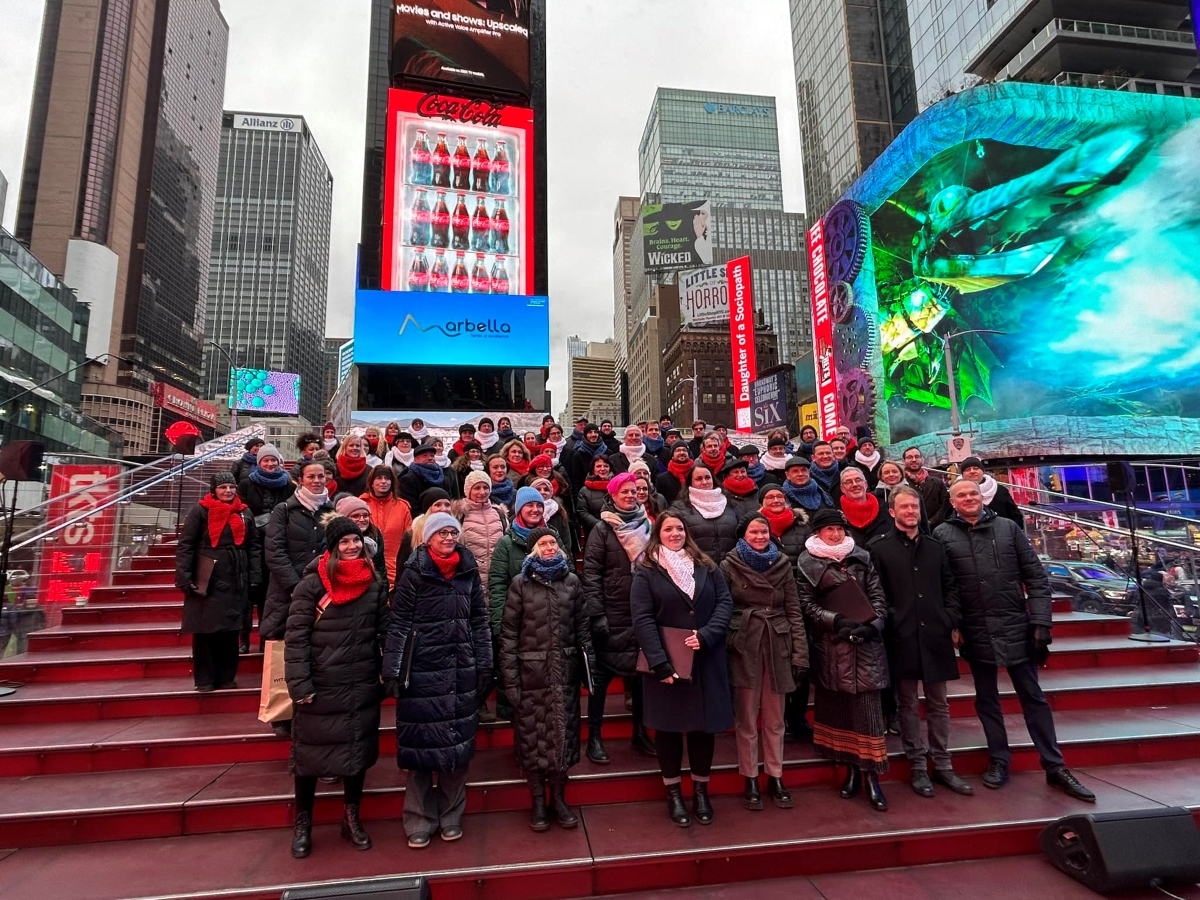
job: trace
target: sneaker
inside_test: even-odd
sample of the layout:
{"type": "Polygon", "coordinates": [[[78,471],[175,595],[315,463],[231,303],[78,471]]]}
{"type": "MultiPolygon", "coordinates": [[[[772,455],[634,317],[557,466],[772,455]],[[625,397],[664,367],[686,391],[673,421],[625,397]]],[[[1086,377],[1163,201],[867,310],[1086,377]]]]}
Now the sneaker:
{"type": "Polygon", "coordinates": [[[463,836],[463,832],[461,826],[451,826],[453,827],[441,829],[441,839],[446,842],[451,842],[459,840],[463,836]]]}
{"type": "Polygon", "coordinates": [[[415,849],[421,849],[427,847],[430,843],[431,837],[429,833],[425,832],[418,832],[408,836],[408,847],[415,849]]]}
{"type": "Polygon", "coordinates": [[[1084,786],[1067,768],[1063,767],[1046,773],[1046,780],[1049,785],[1057,788],[1075,799],[1087,802],[1095,803],[1097,798],[1095,794],[1084,786]]]}
{"type": "Polygon", "coordinates": [[[1004,763],[998,760],[991,760],[986,771],[982,777],[982,781],[985,786],[991,789],[999,789],[1009,782],[1009,775],[1008,766],[1004,763]]]}
{"type": "Polygon", "coordinates": [[[971,796],[975,794],[972,786],[959,776],[951,769],[940,770],[935,769],[933,776],[933,781],[946,787],[956,793],[965,796],[971,796]]]}

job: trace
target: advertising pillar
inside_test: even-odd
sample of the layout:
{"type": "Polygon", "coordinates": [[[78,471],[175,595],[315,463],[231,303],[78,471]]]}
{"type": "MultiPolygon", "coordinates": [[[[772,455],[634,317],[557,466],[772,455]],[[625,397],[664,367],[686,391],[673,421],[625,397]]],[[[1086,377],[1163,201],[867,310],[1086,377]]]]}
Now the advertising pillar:
{"type": "Polygon", "coordinates": [[[751,264],[749,255],[730,261],[727,265],[729,308],[736,431],[740,433],[753,433],[751,385],[757,377],[751,264]]]}
{"type": "Polygon", "coordinates": [[[817,429],[821,438],[827,439],[833,435],[838,425],[838,403],[836,375],[833,358],[833,324],[830,316],[828,282],[825,258],[825,243],[822,219],[818,219],[808,232],[808,242],[813,324],[814,358],[817,393],[818,422],[817,429]]]}

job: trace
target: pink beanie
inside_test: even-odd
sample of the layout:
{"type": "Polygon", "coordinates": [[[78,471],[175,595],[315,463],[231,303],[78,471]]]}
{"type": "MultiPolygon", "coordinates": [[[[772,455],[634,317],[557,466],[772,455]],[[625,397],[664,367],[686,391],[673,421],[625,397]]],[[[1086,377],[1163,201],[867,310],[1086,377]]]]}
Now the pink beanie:
{"type": "Polygon", "coordinates": [[[615,476],[608,481],[607,490],[611,497],[615,497],[622,486],[627,483],[636,483],[636,477],[628,471],[615,476]]]}

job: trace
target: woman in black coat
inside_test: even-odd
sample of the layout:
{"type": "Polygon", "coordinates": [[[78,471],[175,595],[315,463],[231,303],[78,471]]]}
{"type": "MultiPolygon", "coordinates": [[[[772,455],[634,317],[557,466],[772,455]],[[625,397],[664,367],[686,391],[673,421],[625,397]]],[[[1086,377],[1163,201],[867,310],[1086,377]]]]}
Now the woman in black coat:
{"type": "Polygon", "coordinates": [[[285,675],[294,706],[290,768],[295,780],[296,820],[291,853],[298,859],[310,854],[312,815],[318,777],[342,777],[345,805],[340,834],[358,850],[369,850],[373,844],[362,826],[359,812],[366,771],[377,762],[379,751],[380,708],[384,695],[381,679],[381,645],[387,629],[388,612],[386,588],[365,553],[359,527],[345,517],[333,517],[325,529],[330,549],[312,563],[293,595],[289,609],[285,645],[285,675]]]}
{"type": "Polygon", "coordinates": [[[368,446],[365,438],[357,435],[349,435],[343,439],[335,460],[336,471],[337,495],[346,494],[357,497],[367,492],[370,468],[368,460],[368,446]]]}
{"type": "Polygon", "coordinates": [[[480,701],[491,691],[493,656],[487,605],[475,558],[458,540],[462,528],[450,513],[431,513],[424,518],[422,542],[401,575],[392,599],[383,670],[387,691],[396,698],[397,756],[399,767],[408,771],[402,821],[411,849],[427,847],[433,834],[439,830],[444,841],[460,839],[469,761],[474,758],[480,701]]]}
{"type": "Polygon", "coordinates": [[[767,483],[759,492],[760,507],[758,513],[767,519],[773,539],[792,563],[793,567],[804,549],[804,545],[811,533],[809,512],[801,507],[790,508],[781,486],[774,483],[767,483]]]}
{"type": "Polygon", "coordinates": [[[688,486],[682,490],[671,510],[679,515],[684,521],[689,535],[703,553],[717,565],[735,545],[738,519],[725,494],[714,486],[713,471],[698,462],[688,475],[688,486]]]}
{"type": "Polygon", "coordinates": [[[840,495],[836,501],[847,522],[846,531],[860,548],[866,548],[871,541],[893,530],[893,522],[886,506],[875,494],[868,491],[867,477],[859,468],[851,466],[841,471],[840,478],[840,495]]]}
{"type": "Polygon", "coordinates": [[[701,824],[711,824],[714,815],[707,791],[717,734],[730,730],[734,722],[725,643],[732,615],[732,601],[722,573],[690,537],[684,519],[673,510],[659,516],[645,553],[634,572],[631,603],[637,637],[652,675],[642,674],[646,724],[654,729],[660,769],[667,792],[668,816],[681,828],[692,824],[681,794],[681,773],[685,741],[693,786],[693,814],[701,824]],[[685,644],[693,654],[690,681],[678,680],[676,666],[667,653],[661,628],[692,630],[685,644]]]}
{"type": "Polygon", "coordinates": [[[290,498],[296,489],[296,485],[283,468],[283,459],[275,445],[267,444],[260,448],[257,458],[257,464],[238,485],[238,494],[249,509],[255,523],[255,538],[258,545],[258,555],[261,561],[259,577],[251,587],[250,600],[243,623],[240,647],[240,652],[248,654],[253,615],[256,610],[260,623],[263,616],[269,577],[262,551],[262,547],[269,518],[274,507],[290,498]]]}
{"type": "Polygon", "coordinates": [[[607,486],[612,473],[608,458],[602,454],[591,458],[587,476],[577,494],[575,507],[576,519],[580,526],[584,543],[593,528],[600,522],[600,514],[608,499],[607,486]]]}
{"type": "Polygon", "coordinates": [[[507,694],[514,707],[514,748],[518,764],[528,779],[532,797],[531,829],[542,832],[550,826],[546,795],[547,781],[550,787],[550,806],[561,828],[577,827],[578,821],[563,798],[569,769],[580,761],[580,686],[587,683],[587,673],[595,670],[596,664],[580,582],[571,569],[553,530],[543,527],[533,529],[526,538],[531,551],[523,563],[521,574],[512,580],[503,610],[499,640],[499,667],[507,694]]]}
{"type": "Polygon", "coordinates": [[[185,593],[181,632],[192,634],[192,651],[195,687],[200,692],[237,687],[238,640],[252,584],[261,578],[261,553],[253,518],[237,495],[233,474],[226,472],[213,476],[211,491],[188,514],[178,541],[176,556],[176,586],[185,593]],[[208,570],[206,590],[202,593],[198,587],[204,570],[208,570]]]}

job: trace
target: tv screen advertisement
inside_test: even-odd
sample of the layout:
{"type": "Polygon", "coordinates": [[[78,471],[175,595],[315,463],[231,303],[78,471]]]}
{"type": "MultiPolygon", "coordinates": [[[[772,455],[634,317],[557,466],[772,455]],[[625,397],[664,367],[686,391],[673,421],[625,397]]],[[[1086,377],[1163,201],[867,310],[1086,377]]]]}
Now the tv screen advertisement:
{"type": "Polygon", "coordinates": [[[284,415],[299,415],[300,378],[298,374],[256,369],[239,368],[231,370],[229,406],[237,410],[255,413],[272,413],[284,415]]]}
{"type": "Polygon", "coordinates": [[[529,0],[422,0],[418,2],[396,2],[394,6],[391,67],[393,75],[456,83],[466,87],[480,87],[528,96],[530,89],[529,0]]]}
{"type": "Polygon", "coordinates": [[[711,202],[706,199],[689,203],[674,203],[642,206],[644,267],[646,271],[662,271],[712,266],[713,260],[711,202]]]}
{"type": "Polygon", "coordinates": [[[453,304],[437,301],[426,292],[358,291],[356,301],[354,339],[356,364],[471,366],[510,366],[516,368],[545,368],[549,366],[549,306],[547,298],[518,295],[494,296],[453,304]]]}
{"type": "Polygon", "coordinates": [[[496,295],[529,294],[532,290],[534,241],[532,192],[533,180],[533,110],[434,91],[426,93],[394,89],[389,92],[389,130],[385,188],[382,286],[384,290],[496,295]]]}

